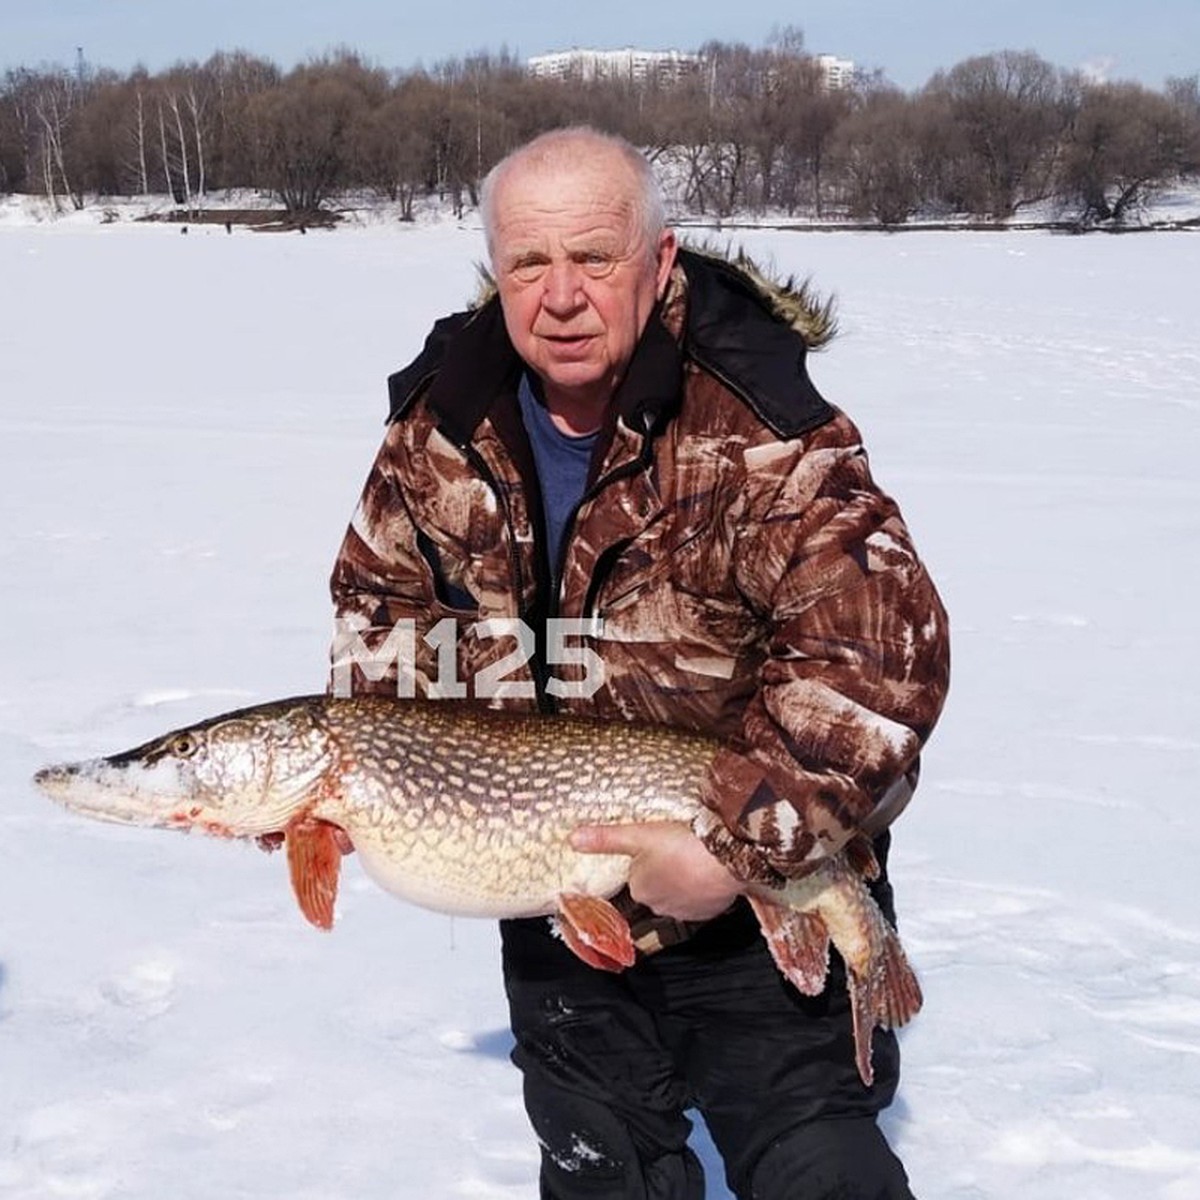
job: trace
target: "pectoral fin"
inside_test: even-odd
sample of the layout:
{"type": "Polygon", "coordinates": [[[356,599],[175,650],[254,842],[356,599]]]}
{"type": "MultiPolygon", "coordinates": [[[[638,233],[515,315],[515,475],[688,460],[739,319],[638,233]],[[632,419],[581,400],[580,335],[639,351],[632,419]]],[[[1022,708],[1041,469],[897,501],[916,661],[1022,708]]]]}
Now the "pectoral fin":
{"type": "Polygon", "coordinates": [[[636,952],[628,923],[613,905],[601,898],[579,894],[561,894],[558,899],[558,927],[569,948],[583,961],[596,968],[612,972],[619,972],[635,963],[636,952]]]}
{"type": "Polygon", "coordinates": [[[339,842],[337,826],[311,818],[301,818],[290,823],[285,830],[286,848],[292,886],[301,910],[309,922],[323,930],[332,929],[342,853],[339,842]]]}

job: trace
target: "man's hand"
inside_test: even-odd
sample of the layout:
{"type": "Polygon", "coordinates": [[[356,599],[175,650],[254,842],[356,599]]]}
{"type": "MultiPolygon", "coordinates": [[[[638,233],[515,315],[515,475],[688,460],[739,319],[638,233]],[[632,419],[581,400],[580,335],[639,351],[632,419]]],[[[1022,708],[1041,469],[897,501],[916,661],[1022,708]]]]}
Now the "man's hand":
{"type": "Polygon", "coordinates": [[[632,859],[628,887],[633,898],[661,915],[692,921],[706,920],[725,911],[742,891],[742,884],[708,851],[685,822],[654,822],[641,824],[582,826],[571,834],[571,846],[581,852],[629,855],[632,859]]]}

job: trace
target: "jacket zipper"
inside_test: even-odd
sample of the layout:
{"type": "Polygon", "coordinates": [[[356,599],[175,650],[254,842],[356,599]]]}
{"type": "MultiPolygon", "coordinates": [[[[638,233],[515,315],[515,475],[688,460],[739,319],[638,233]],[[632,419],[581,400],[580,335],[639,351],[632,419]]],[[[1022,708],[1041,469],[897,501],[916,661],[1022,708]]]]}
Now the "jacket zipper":
{"type": "MultiPolygon", "coordinates": [[[[468,441],[458,447],[473,468],[493,492],[502,511],[507,533],[509,565],[514,585],[518,621],[525,622],[530,613],[524,604],[524,579],[511,507],[495,475],[486,461],[473,444],[468,441]]],[[[544,657],[535,653],[531,666],[537,706],[540,711],[548,713],[553,711],[553,699],[546,690],[547,672],[544,657]]]]}
{"type": "MultiPolygon", "coordinates": [[[[609,486],[625,478],[631,478],[647,467],[650,456],[651,443],[648,434],[643,437],[642,449],[638,457],[597,480],[587,489],[573,508],[564,527],[557,563],[551,569],[551,594],[547,614],[547,620],[557,617],[561,610],[561,596],[563,572],[565,561],[578,513],[583,506],[609,486]]],[[[582,615],[586,618],[598,587],[594,577],[589,583],[582,615]]],[[[613,556],[608,552],[615,548],[609,546],[597,561],[610,562],[613,556]]],[[[547,694],[546,699],[550,711],[554,711],[554,699],[547,694]]],[[[631,539],[625,539],[615,547],[618,551],[628,545],[631,539]]]]}
{"type": "Polygon", "coordinates": [[[558,616],[561,602],[561,586],[566,554],[579,510],[609,485],[635,475],[645,467],[644,456],[640,456],[637,460],[615,470],[598,480],[587,490],[572,509],[564,530],[557,564],[552,571],[552,592],[550,610],[547,616],[558,616]]]}
{"type": "MultiPolygon", "coordinates": [[[[650,440],[647,434],[643,439],[642,451],[636,459],[615,469],[588,488],[572,510],[564,529],[562,543],[557,564],[551,564],[550,594],[547,598],[546,620],[557,617],[560,611],[563,570],[568,546],[579,510],[605,488],[646,468],[650,454],[650,440]]],[[[508,535],[508,556],[515,589],[518,619],[524,621],[531,615],[523,603],[524,579],[511,507],[494,473],[478,449],[469,441],[462,443],[454,439],[457,446],[472,467],[491,489],[501,507],[508,535]]],[[[549,668],[545,658],[545,622],[540,634],[535,628],[535,639],[538,647],[531,664],[536,700],[539,711],[550,714],[556,711],[555,698],[548,693],[549,668]]],[[[589,596],[594,595],[594,588],[589,587],[589,596]]]]}

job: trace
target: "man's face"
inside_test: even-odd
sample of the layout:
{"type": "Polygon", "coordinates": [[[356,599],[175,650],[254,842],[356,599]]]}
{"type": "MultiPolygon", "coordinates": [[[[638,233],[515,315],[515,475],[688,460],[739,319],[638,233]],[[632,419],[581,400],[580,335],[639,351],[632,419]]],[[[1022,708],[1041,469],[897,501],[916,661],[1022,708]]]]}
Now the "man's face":
{"type": "Polygon", "coordinates": [[[539,375],[551,407],[561,403],[597,417],[621,380],[674,261],[675,241],[669,230],[650,246],[636,216],[637,181],[619,156],[599,151],[585,162],[541,168],[518,164],[501,180],[494,201],[492,257],[508,334],[520,357],[539,375]]]}

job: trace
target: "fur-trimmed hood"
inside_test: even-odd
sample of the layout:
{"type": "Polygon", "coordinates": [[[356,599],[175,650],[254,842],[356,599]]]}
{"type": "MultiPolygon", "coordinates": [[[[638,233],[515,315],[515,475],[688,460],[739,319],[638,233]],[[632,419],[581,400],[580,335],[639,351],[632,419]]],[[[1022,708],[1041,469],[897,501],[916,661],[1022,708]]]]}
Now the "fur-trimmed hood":
{"type": "MultiPolygon", "coordinates": [[[[780,438],[795,438],[831,419],[834,411],[811,382],[805,363],[809,350],[829,342],[834,326],[831,303],[818,301],[807,284],[773,281],[742,253],[735,258],[681,247],[665,295],[648,323],[614,402],[633,428],[654,429],[676,403],[683,364],[690,361],[712,375],[737,396],[780,438]]],[[[468,439],[495,397],[489,392],[522,368],[506,332],[494,283],[489,283],[473,308],[437,322],[418,358],[389,378],[390,420],[398,419],[425,390],[459,441],[468,439]]]]}
{"type": "Polygon", "coordinates": [[[741,276],[746,289],[752,291],[773,316],[802,336],[809,350],[818,350],[827,345],[837,334],[836,301],[832,296],[823,298],[815,291],[810,278],[799,280],[793,275],[780,276],[756,262],[743,247],[721,249],[706,241],[694,243],[681,240],[680,255],[705,263],[732,276],[741,276]]]}

